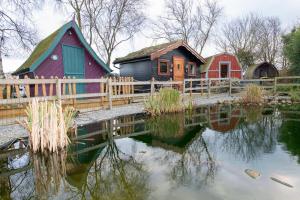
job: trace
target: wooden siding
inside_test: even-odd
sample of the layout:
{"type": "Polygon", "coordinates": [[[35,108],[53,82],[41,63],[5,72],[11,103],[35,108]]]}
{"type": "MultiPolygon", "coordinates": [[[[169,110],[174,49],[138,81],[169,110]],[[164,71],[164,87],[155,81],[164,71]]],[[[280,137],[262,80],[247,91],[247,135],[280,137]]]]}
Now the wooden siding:
{"type": "Polygon", "coordinates": [[[146,61],[148,60],[144,61],[122,64],[120,68],[120,76],[130,76],[139,81],[146,81],[151,80],[152,74],[151,62],[150,60],[146,61]]]}
{"type": "Polygon", "coordinates": [[[229,74],[231,78],[236,78],[241,79],[242,77],[242,70],[240,65],[236,57],[236,56],[228,54],[219,54],[221,55],[216,55],[212,61],[208,69],[208,73],[207,77],[206,77],[206,73],[202,73],[201,77],[203,78],[220,78],[220,63],[227,63],[230,65],[229,74]]]}
{"type": "MultiPolygon", "coordinates": [[[[52,54],[43,61],[39,67],[35,70],[34,75],[39,77],[44,76],[45,78],[49,78],[52,76],[56,76],[60,78],[62,78],[64,75],[63,59],[62,52],[62,45],[68,45],[76,47],[84,48],[74,30],[71,28],[65,33],[63,37],[59,43],[55,48],[52,54]],[[55,61],[51,59],[51,55],[55,55],[53,54],[58,55],[58,60],[55,61]]],[[[84,57],[85,55],[84,63],[85,77],[83,78],[91,78],[89,79],[99,78],[105,75],[106,73],[102,67],[96,62],[86,49],[84,49],[84,57]]],[[[86,88],[85,88],[87,92],[92,92],[99,91],[99,84],[96,84],[92,83],[90,84],[86,84],[86,88]]]]}

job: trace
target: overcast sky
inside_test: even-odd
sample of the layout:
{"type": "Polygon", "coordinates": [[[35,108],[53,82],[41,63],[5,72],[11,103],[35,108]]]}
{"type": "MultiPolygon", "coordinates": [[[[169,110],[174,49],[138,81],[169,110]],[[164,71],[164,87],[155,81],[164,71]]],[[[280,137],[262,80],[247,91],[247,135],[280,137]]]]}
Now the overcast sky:
{"type": "MultiPolygon", "coordinates": [[[[300,0],[218,0],[224,9],[224,14],[219,24],[220,25],[226,21],[236,17],[246,15],[247,13],[254,12],[260,15],[267,16],[275,16],[280,18],[284,29],[288,30],[300,20],[300,0]]],[[[72,19],[72,14],[70,13],[55,10],[51,4],[47,2],[41,10],[33,14],[40,40],[46,37],[66,22],[72,19]]],[[[124,56],[130,52],[152,45],[153,41],[149,38],[150,34],[146,31],[139,34],[132,40],[123,45],[118,48],[113,57],[117,57],[124,56]]],[[[163,12],[164,0],[147,0],[147,5],[146,14],[152,21],[163,12]]],[[[24,62],[30,53],[26,55],[17,57],[13,55],[3,58],[4,72],[12,72],[24,62]]],[[[217,52],[212,40],[204,51],[202,56],[206,57],[217,52]]]]}

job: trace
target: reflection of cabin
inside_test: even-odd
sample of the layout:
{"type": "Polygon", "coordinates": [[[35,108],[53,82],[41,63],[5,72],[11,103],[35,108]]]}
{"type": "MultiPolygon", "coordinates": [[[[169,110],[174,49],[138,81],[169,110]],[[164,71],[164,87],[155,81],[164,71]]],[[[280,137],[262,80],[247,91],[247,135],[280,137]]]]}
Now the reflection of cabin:
{"type": "Polygon", "coordinates": [[[242,77],[242,69],[238,59],[235,55],[227,53],[221,53],[205,58],[206,62],[206,64],[202,65],[201,68],[201,77],[204,78],[236,78],[241,79],[242,77]]]}
{"type": "Polygon", "coordinates": [[[186,43],[180,40],[149,47],[133,52],[124,57],[118,58],[114,61],[114,64],[119,64],[120,70],[120,76],[132,76],[135,80],[144,81],[149,80],[153,77],[157,80],[182,80],[189,77],[200,77],[199,68],[205,61],[199,54],[186,43]]]}
{"type": "Polygon", "coordinates": [[[99,156],[107,144],[106,139],[106,131],[107,126],[105,121],[100,123],[86,125],[78,128],[77,139],[75,143],[70,146],[68,154],[68,161],[66,165],[66,171],[67,175],[66,179],[68,183],[80,189],[85,184],[87,180],[87,176],[91,167],[99,156]]]}
{"type": "MultiPolygon", "coordinates": [[[[99,78],[110,72],[111,72],[110,68],[102,61],[87,42],[75,21],[70,21],[41,41],[37,45],[29,57],[12,75],[19,75],[21,79],[26,75],[31,78],[44,76],[44,78],[49,78],[52,76],[56,76],[60,78],[67,76],[79,78],[99,78]]],[[[76,89],[79,93],[87,91],[90,92],[99,91],[99,84],[88,84],[92,87],[81,85],[76,89]]]]}
{"type": "Polygon", "coordinates": [[[235,129],[239,122],[241,115],[241,110],[237,108],[232,108],[231,106],[225,107],[227,106],[220,106],[216,105],[209,108],[209,119],[210,129],[223,133],[227,132],[231,130],[235,129]]]}
{"type": "Polygon", "coordinates": [[[161,116],[153,121],[149,119],[146,126],[150,129],[150,133],[145,135],[132,137],[136,140],[141,141],[151,146],[158,147],[175,152],[179,153],[183,153],[190,144],[197,138],[199,134],[201,134],[204,129],[199,123],[193,126],[187,126],[185,119],[185,113],[176,113],[178,114],[166,115],[161,116]]]}
{"type": "Polygon", "coordinates": [[[245,78],[247,79],[251,79],[268,78],[273,78],[279,76],[279,73],[277,69],[273,64],[267,62],[263,62],[259,64],[250,65],[245,73],[245,78]]]}

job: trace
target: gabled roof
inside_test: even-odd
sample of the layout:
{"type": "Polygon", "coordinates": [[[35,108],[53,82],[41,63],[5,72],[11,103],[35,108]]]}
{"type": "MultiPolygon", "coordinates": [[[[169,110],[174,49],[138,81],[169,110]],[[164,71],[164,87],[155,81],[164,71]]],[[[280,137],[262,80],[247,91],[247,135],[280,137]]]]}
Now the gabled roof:
{"type": "Polygon", "coordinates": [[[156,59],[162,55],[167,53],[181,46],[183,46],[203,63],[205,63],[205,59],[193,49],[185,42],[182,40],[175,40],[177,41],[172,41],[170,42],[157,45],[144,48],[140,50],[130,53],[124,57],[116,58],[114,62],[114,64],[123,63],[134,60],[145,58],[152,60],[156,59]]]}
{"type": "Polygon", "coordinates": [[[226,54],[226,55],[230,55],[235,57],[237,60],[237,61],[239,64],[241,66],[238,59],[236,55],[230,53],[224,52],[220,53],[219,53],[206,58],[205,57],[206,63],[203,65],[201,65],[201,73],[203,73],[207,72],[208,69],[212,63],[215,58],[215,57],[226,54]]]}
{"type": "Polygon", "coordinates": [[[102,66],[107,72],[111,72],[112,71],[97,55],[91,47],[84,38],[84,37],[78,26],[75,22],[76,21],[70,21],[51,34],[40,42],[35,48],[31,54],[28,58],[13,74],[15,75],[27,72],[31,72],[35,70],[53,51],[62,38],[66,31],[72,28],[74,29],[81,43],[92,56],[98,64],[102,66]]]}

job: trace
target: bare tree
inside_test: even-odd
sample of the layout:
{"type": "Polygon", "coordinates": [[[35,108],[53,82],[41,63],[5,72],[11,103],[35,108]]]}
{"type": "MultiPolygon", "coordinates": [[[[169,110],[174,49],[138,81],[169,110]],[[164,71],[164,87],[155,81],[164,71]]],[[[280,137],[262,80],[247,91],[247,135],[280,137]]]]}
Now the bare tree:
{"type": "Polygon", "coordinates": [[[7,0],[5,1],[0,1],[0,78],[4,78],[2,58],[4,54],[4,56],[13,53],[15,54],[14,50],[22,48],[22,49],[29,50],[33,46],[36,39],[36,33],[31,17],[32,11],[40,5],[42,1],[34,0],[7,0]]]}
{"type": "Polygon", "coordinates": [[[94,25],[94,43],[98,51],[106,61],[106,65],[110,65],[113,51],[122,43],[132,38],[135,34],[141,30],[142,26],[146,19],[144,14],[142,10],[145,4],[143,0],[108,0],[104,2],[102,11],[96,11],[96,15],[93,17],[94,25]]]}
{"type": "Polygon", "coordinates": [[[201,53],[203,50],[211,34],[212,30],[216,24],[222,13],[222,8],[218,5],[217,1],[211,0],[206,0],[205,4],[201,5],[198,1],[190,0],[166,0],[166,15],[160,16],[157,23],[154,23],[155,30],[154,33],[154,39],[165,39],[169,41],[180,39],[184,40],[190,44],[201,53]]]}
{"type": "Polygon", "coordinates": [[[270,17],[263,19],[263,20],[261,24],[260,31],[258,54],[257,54],[260,61],[266,61],[275,64],[277,63],[280,55],[281,43],[281,33],[282,35],[281,28],[281,24],[279,18],[271,17],[270,17]]]}
{"type": "Polygon", "coordinates": [[[218,37],[217,44],[220,49],[224,51],[233,53],[237,55],[244,69],[255,62],[259,62],[266,61],[276,65],[276,60],[279,55],[281,43],[281,31],[280,22],[278,18],[268,17],[262,17],[252,13],[244,17],[235,19],[228,23],[224,24],[222,31],[221,37],[218,37]]]}
{"type": "Polygon", "coordinates": [[[74,11],[79,28],[82,29],[82,14],[86,0],[56,0],[56,3],[58,3],[58,5],[64,5],[68,7],[69,6],[71,6],[72,10],[74,11]]]}

